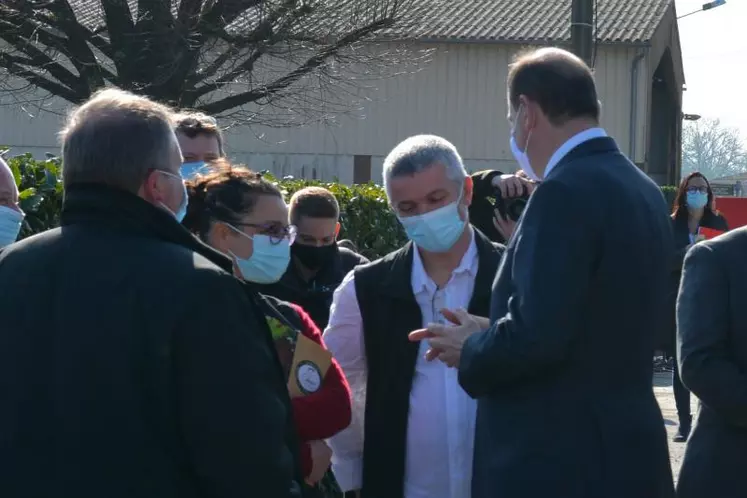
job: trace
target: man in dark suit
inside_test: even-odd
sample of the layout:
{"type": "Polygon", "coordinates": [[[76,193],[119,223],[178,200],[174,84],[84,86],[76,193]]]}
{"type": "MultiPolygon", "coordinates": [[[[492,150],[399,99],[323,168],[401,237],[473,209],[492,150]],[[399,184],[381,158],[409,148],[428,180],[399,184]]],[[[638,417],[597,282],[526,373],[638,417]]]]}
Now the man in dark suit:
{"type": "Polygon", "coordinates": [[[747,355],[747,329],[742,303],[747,293],[747,266],[743,263],[747,251],[747,228],[740,228],[713,240],[698,243],[689,250],[684,262],[684,268],[677,306],[678,347],[680,375],[685,386],[700,399],[700,404],[695,425],[689,439],[677,487],[678,496],[682,498],[735,498],[745,496],[744,472],[747,467],[747,355]]]}
{"type": "Polygon", "coordinates": [[[511,238],[493,287],[489,328],[480,332],[481,320],[458,311],[459,327],[433,326],[417,334],[429,338],[430,356],[459,367],[460,385],[478,401],[472,498],[561,496],[565,498],[654,498],[674,494],[662,416],[653,393],[651,360],[673,244],[666,204],[659,188],[620,152],[598,123],[600,108],[591,71],[579,58],[561,49],[545,48],[519,57],[510,69],[508,84],[512,150],[527,176],[540,180],[511,238]]]}

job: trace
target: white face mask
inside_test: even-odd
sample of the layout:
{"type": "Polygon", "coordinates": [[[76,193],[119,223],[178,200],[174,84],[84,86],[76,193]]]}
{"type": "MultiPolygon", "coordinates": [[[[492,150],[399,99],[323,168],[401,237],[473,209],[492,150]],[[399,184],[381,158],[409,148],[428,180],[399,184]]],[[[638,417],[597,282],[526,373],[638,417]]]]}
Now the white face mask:
{"type": "Polygon", "coordinates": [[[520,167],[527,175],[532,180],[537,182],[542,181],[535,173],[531,166],[527,153],[528,147],[531,137],[531,130],[528,135],[523,152],[518,146],[515,138],[516,130],[521,112],[524,108],[522,103],[519,108],[511,131],[510,144],[511,151],[520,167]]]}

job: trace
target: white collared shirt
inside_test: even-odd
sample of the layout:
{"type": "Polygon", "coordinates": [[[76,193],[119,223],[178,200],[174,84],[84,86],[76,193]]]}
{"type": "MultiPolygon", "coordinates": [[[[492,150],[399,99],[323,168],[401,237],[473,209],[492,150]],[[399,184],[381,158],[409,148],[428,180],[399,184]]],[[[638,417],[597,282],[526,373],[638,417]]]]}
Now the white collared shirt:
{"type": "Polygon", "coordinates": [[[543,178],[547,178],[552,169],[572,150],[584,142],[597,138],[605,137],[608,135],[603,128],[595,127],[583,131],[573,136],[557,149],[550,158],[544,172],[543,178]]]}
{"type": "MultiPolygon", "coordinates": [[[[477,403],[466,394],[458,384],[458,370],[449,368],[439,361],[428,362],[423,358],[428,348],[427,341],[423,341],[420,346],[411,392],[406,446],[404,498],[470,498],[475,423],[477,403]]],[[[365,405],[366,363],[361,316],[354,285],[354,273],[350,272],[334,294],[329,323],[323,337],[327,348],[331,351],[345,373],[353,394],[353,421],[350,427],[329,440],[333,452],[332,469],[343,491],[360,489],[362,478],[363,430],[363,414],[365,405]]],[[[446,322],[438,310],[445,308],[467,308],[473,293],[478,266],[478,255],[473,233],[472,240],[459,265],[452,273],[450,280],[440,289],[426,273],[418,251],[414,252],[411,280],[414,295],[421,310],[423,326],[433,322],[446,322]]]]}

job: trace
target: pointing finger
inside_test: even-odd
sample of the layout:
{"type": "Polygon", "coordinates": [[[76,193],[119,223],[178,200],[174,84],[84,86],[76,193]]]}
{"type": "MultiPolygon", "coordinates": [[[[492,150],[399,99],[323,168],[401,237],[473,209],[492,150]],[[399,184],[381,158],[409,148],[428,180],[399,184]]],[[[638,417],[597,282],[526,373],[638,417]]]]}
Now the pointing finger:
{"type": "Polygon", "coordinates": [[[461,325],[462,323],[454,311],[445,308],[440,310],[441,313],[444,317],[446,319],[453,324],[457,325],[461,325]]]}
{"type": "Polygon", "coordinates": [[[427,329],[419,329],[412,332],[408,335],[408,339],[412,342],[418,342],[424,339],[434,337],[434,334],[427,329]]]}

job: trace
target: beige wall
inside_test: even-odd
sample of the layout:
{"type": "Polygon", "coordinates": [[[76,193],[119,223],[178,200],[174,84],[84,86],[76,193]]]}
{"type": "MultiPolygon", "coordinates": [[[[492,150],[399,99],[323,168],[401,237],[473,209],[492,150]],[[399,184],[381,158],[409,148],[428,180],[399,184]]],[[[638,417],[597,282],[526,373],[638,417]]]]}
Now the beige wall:
{"type": "MultiPolygon", "coordinates": [[[[356,117],[342,117],[338,126],[312,126],[294,129],[252,129],[232,128],[228,133],[228,153],[258,169],[270,169],[277,174],[312,177],[349,182],[353,181],[353,156],[371,155],[373,181],[379,181],[383,157],[399,141],[413,134],[432,133],[446,137],[458,147],[470,169],[497,168],[507,171],[515,169],[508,145],[510,131],[506,118],[506,68],[519,45],[442,44],[435,47],[432,61],[415,74],[379,81],[371,95],[372,99],[356,117]]],[[[600,46],[596,60],[596,77],[603,108],[602,122],[624,152],[628,153],[631,98],[631,64],[637,52],[636,48],[600,46]]],[[[10,105],[0,106],[0,145],[11,145],[16,152],[30,151],[38,155],[57,151],[56,137],[65,103],[51,102],[46,107],[10,105]]],[[[643,162],[644,157],[649,86],[648,63],[641,63],[638,72],[637,152],[635,160],[643,162]]]]}

